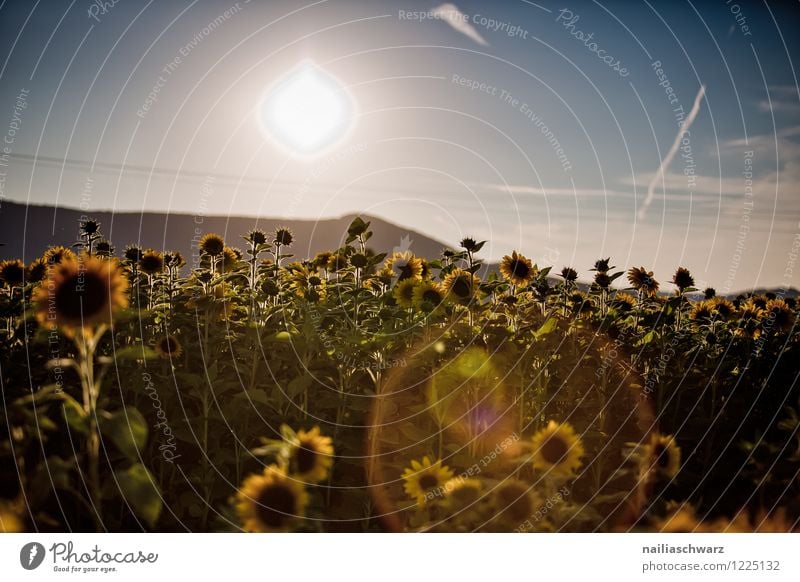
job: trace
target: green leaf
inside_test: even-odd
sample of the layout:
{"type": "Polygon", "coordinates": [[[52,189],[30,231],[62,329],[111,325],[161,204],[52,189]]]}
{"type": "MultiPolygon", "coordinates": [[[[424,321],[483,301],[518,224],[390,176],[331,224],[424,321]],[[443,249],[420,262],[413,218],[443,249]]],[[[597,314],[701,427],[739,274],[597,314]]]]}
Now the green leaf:
{"type": "Polygon", "coordinates": [[[291,398],[297,397],[310,387],[312,383],[312,377],[305,373],[304,375],[296,377],[288,383],[286,391],[288,396],[291,398]]]}
{"type": "Polygon", "coordinates": [[[158,358],[157,352],[152,348],[145,346],[129,346],[115,351],[113,355],[116,360],[146,360],[158,358]]]}
{"type": "Polygon", "coordinates": [[[159,517],[163,507],[162,500],[154,479],[148,470],[142,465],[138,463],[123,471],[115,471],[115,476],[123,497],[131,507],[136,515],[147,523],[153,529],[159,517]]]}
{"type": "Polygon", "coordinates": [[[534,332],[534,336],[537,338],[543,337],[549,334],[557,328],[557,319],[553,317],[545,321],[542,325],[538,330],[534,332]]]}
{"type": "Polygon", "coordinates": [[[111,440],[118,449],[131,461],[137,460],[147,443],[148,429],[146,422],[142,414],[136,408],[128,407],[122,410],[111,413],[106,412],[100,415],[98,422],[100,430],[102,436],[111,440]]]}

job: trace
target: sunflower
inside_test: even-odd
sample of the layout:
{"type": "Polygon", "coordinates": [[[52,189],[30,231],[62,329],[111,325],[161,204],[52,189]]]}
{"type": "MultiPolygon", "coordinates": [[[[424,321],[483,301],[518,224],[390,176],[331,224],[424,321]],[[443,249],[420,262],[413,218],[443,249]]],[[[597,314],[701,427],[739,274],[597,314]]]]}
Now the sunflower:
{"type": "Polygon", "coordinates": [[[515,251],[510,255],[505,255],[500,264],[500,271],[503,277],[511,284],[518,287],[522,287],[528,284],[536,275],[536,271],[532,266],[531,260],[515,251]]]}
{"type": "Polygon", "coordinates": [[[414,279],[403,279],[396,284],[393,291],[393,296],[400,307],[407,308],[411,308],[414,304],[415,293],[417,286],[417,281],[414,279]]]}
{"type": "Polygon", "coordinates": [[[422,462],[411,460],[411,466],[406,468],[402,476],[405,482],[404,489],[406,493],[420,504],[424,504],[427,498],[437,496],[443,493],[443,487],[453,476],[453,472],[446,466],[442,466],[441,459],[432,464],[428,456],[424,456],[422,462]]]}
{"type": "Polygon", "coordinates": [[[0,280],[10,287],[18,287],[22,285],[25,279],[25,265],[21,260],[16,259],[0,261],[0,280]]]}
{"type": "Polygon", "coordinates": [[[636,304],[636,298],[627,293],[623,293],[617,292],[611,302],[611,305],[620,312],[628,312],[635,308],[636,304]]]}
{"type": "Polygon", "coordinates": [[[516,527],[529,518],[535,509],[536,501],[529,485],[522,481],[515,479],[509,479],[498,485],[493,492],[493,501],[495,513],[500,521],[509,526],[516,527]]]}
{"type": "Polygon", "coordinates": [[[735,334],[740,337],[755,339],[759,337],[761,333],[759,323],[764,313],[764,309],[758,306],[756,302],[751,299],[743,304],[739,310],[739,319],[737,328],[735,334]]]}
{"type": "Polygon", "coordinates": [[[656,294],[659,288],[659,284],[653,277],[653,271],[648,271],[643,267],[633,267],[628,272],[628,280],[633,288],[645,295],[651,296],[656,294]]]}
{"type": "Polygon", "coordinates": [[[316,271],[312,272],[306,267],[298,263],[294,263],[286,267],[291,273],[290,280],[290,284],[297,296],[312,302],[318,302],[322,300],[326,297],[327,291],[325,283],[316,273],[316,271]]]}
{"type": "Polygon", "coordinates": [[[720,319],[725,320],[729,319],[734,314],[736,309],[733,303],[723,297],[714,297],[708,301],[711,309],[714,315],[718,316],[720,319]]]}
{"type": "Polygon", "coordinates": [[[443,282],[443,286],[449,297],[458,302],[466,302],[471,299],[478,287],[480,279],[474,275],[460,268],[456,268],[447,275],[443,282]]]}
{"type": "Polygon", "coordinates": [[[267,466],[262,474],[252,475],[245,480],[236,495],[236,510],[246,531],[253,532],[285,531],[297,517],[302,517],[309,500],[303,483],[288,476],[280,469],[274,466],[267,466]]]}
{"type": "Polygon", "coordinates": [[[164,359],[169,359],[176,358],[182,355],[183,351],[182,346],[175,335],[167,335],[156,341],[155,349],[159,356],[164,359]]]}
{"type": "Polygon", "coordinates": [[[420,262],[421,270],[420,275],[423,280],[431,278],[432,274],[433,274],[431,265],[427,259],[420,257],[420,262]]]}
{"type": "Polygon", "coordinates": [[[100,225],[100,222],[93,219],[87,219],[81,223],[80,228],[83,234],[88,235],[94,235],[98,233],[100,225]]]}
{"type": "Polygon", "coordinates": [[[224,239],[218,235],[213,233],[208,233],[201,238],[199,242],[199,248],[203,254],[213,257],[219,256],[223,251],[225,247],[224,239]]]}
{"type": "Polygon", "coordinates": [[[49,248],[43,255],[42,257],[45,262],[49,264],[58,264],[67,259],[76,259],[76,254],[70,249],[61,245],[57,245],[49,248]]]}
{"type": "Polygon", "coordinates": [[[293,239],[293,234],[288,228],[284,227],[278,227],[275,232],[275,244],[282,246],[291,246],[293,239]]]}
{"type": "Polygon", "coordinates": [[[98,240],[95,246],[95,253],[101,256],[108,257],[114,255],[115,249],[111,242],[107,240],[98,240]]]}
{"type": "Polygon", "coordinates": [[[477,502],[481,497],[483,488],[481,483],[478,479],[470,478],[456,477],[447,481],[443,487],[446,499],[452,509],[458,510],[463,509],[477,502]]]}
{"type": "Polygon", "coordinates": [[[422,279],[422,264],[421,260],[408,250],[403,252],[396,252],[385,262],[385,266],[393,271],[394,276],[401,281],[407,279],[422,279]]]}
{"type": "Polygon", "coordinates": [[[323,269],[327,270],[329,262],[333,256],[333,253],[329,251],[324,251],[316,254],[312,262],[313,266],[317,269],[323,269]]]}
{"type": "Polygon", "coordinates": [[[149,276],[159,275],[164,269],[164,258],[161,252],[153,249],[147,249],[142,255],[138,262],[140,271],[149,276]]]}
{"type": "Polygon", "coordinates": [[[135,245],[129,245],[124,249],[123,255],[125,262],[131,265],[137,265],[143,254],[143,250],[139,246],[135,245]]]}
{"type": "Polygon", "coordinates": [[[581,441],[570,424],[566,423],[558,423],[551,419],[546,428],[539,430],[533,437],[532,443],[534,468],[545,471],[551,471],[554,475],[569,476],[582,465],[581,458],[585,452],[581,441]]]}
{"type": "Polygon", "coordinates": [[[442,306],[445,300],[445,292],[440,284],[425,279],[424,281],[416,285],[413,290],[413,305],[417,308],[427,312],[435,312],[442,306]]]}
{"type": "Polygon", "coordinates": [[[267,237],[266,233],[259,229],[252,229],[244,238],[244,239],[257,247],[263,245],[267,242],[267,237]]]}
{"type": "Polygon", "coordinates": [[[37,283],[41,281],[46,277],[48,265],[42,258],[38,258],[30,263],[27,268],[27,281],[33,283],[37,283]]]}
{"type": "Polygon", "coordinates": [[[713,305],[711,300],[701,300],[694,303],[690,316],[692,320],[703,323],[709,321],[713,312],[713,305]]]}
{"type": "Polygon", "coordinates": [[[293,476],[308,483],[315,483],[320,482],[327,478],[329,470],[333,463],[334,450],[331,438],[320,433],[319,427],[314,427],[308,432],[300,430],[296,433],[296,442],[292,442],[289,454],[289,460],[293,476]]]}
{"type": "Polygon", "coordinates": [[[36,316],[40,323],[51,322],[66,330],[82,327],[86,328],[97,323],[109,323],[114,312],[129,305],[126,293],[128,281],[115,261],[84,255],[79,259],[69,258],[52,267],[42,285],[37,288],[33,298],[36,305],[36,316]]]}
{"type": "Polygon", "coordinates": [[[568,267],[563,267],[559,275],[566,281],[564,282],[569,284],[573,283],[577,280],[578,274],[574,268],[566,266],[568,267]]]}
{"type": "Polygon", "coordinates": [[[241,254],[237,249],[226,246],[223,250],[219,259],[221,271],[227,273],[234,271],[237,267],[241,258],[241,254]]]}
{"type": "Polygon", "coordinates": [[[676,271],[671,282],[677,287],[679,292],[682,294],[688,289],[694,286],[695,282],[689,270],[683,267],[679,267],[676,271]]]}
{"type": "Polygon", "coordinates": [[[645,449],[645,461],[648,467],[652,468],[663,475],[670,478],[674,477],[679,471],[681,463],[681,450],[677,445],[675,439],[671,436],[654,433],[645,449]]]}
{"type": "Polygon", "coordinates": [[[778,332],[787,332],[792,328],[795,318],[794,314],[784,300],[780,299],[772,299],[767,302],[763,316],[766,320],[765,325],[778,332]]]}

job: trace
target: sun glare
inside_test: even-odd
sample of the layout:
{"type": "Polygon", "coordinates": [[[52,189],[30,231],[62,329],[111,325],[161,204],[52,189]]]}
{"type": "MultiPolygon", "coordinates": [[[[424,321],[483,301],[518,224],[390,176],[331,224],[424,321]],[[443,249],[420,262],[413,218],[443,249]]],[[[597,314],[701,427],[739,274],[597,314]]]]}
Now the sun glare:
{"type": "Polygon", "coordinates": [[[264,130],[273,141],[296,155],[307,156],[317,155],[342,139],[350,128],[353,118],[353,103],[351,97],[340,83],[332,76],[310,63],[304,63],[272,87],[267,93],[261,106],[261,121],[264,130]]]}

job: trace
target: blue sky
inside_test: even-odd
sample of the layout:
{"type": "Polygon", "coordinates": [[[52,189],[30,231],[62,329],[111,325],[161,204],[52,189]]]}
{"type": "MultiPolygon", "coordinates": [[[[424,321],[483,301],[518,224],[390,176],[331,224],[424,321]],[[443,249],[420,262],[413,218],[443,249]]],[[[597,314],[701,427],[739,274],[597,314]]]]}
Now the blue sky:
{"type": "Polygon", "coordinates": [[[789,263],[800,220],[800,102],[796,77],[798,4],[785,2],[455,2],[444,10],[469,26],[459,29],[443,18],[417,18],[409,13],[431,13],[441,2],[241,2],[120,0],[103,11],[92,1],[5,1],[0,6],[0,131],[15,128],[1,193],[5,199],[104,209],[259,215],[314,219],[365,211],[454,244],[464,234],[490,239],[483,253],[493,260],[517,248],[542,263],[589,268],[596,257],[612,255],[617,266],[647,265],[665,282],[679,264],[690,267],[699,283],[729,290],[799,284],[789,263]],[[314,159],[299,159],[273,145],[258,122],[260,104],[270,85],[307,59],[345,85],[357,108],[352,130],[336,147],[314,159]],[[657,172],[678,132],[675,107],[689,111],[701,86],[706,92],[686,140],[662,175],[657,172]],[[653,176],[658,177],[651,204],[642,211],[653,176]],[[599,58],[598,53],[625,69],[625,75],[599,58]]]}

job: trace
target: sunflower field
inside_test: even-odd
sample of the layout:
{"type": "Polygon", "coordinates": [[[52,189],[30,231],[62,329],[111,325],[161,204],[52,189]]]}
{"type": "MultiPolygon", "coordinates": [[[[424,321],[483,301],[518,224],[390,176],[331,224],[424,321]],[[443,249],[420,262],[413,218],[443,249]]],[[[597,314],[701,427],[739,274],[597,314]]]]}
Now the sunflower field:
{"type": "Polygon", "coordinates": [[[372,250],[370,223],[358,218],[350,224],[343,247],[302,260],[292,255],[293,235],[289,230],[251,231],[236,242],[205,234],[189,263],[180,253],[132,246],[116,251],[95,220],[83,222],[78,245],[50,248],[28,265],[17,259],[0,262],[0,382],[4,411],[0,424],[0,531],[447,531],[451,532],[736,531],[793,531],[800,515],[800,390],[797,383],[800,348],[795,299],[775,293],[720,297],[713,289],[697,290],[691,272],[679,267],[667,283],[643,267],[622,271],[601,257],[581,278],[575,267],[540,267],[515,250],[492,270],[479,258],[484,243],[468,238],[434,258],[372,250]]]}

